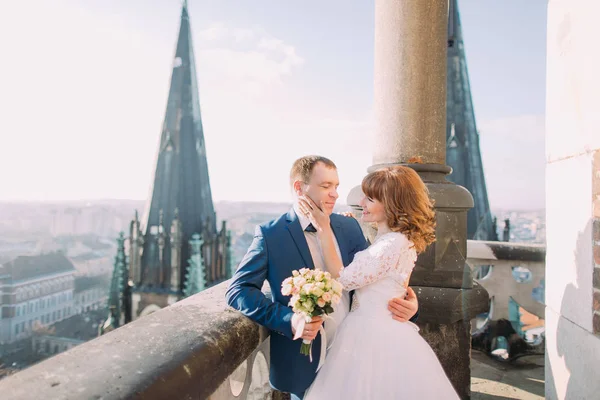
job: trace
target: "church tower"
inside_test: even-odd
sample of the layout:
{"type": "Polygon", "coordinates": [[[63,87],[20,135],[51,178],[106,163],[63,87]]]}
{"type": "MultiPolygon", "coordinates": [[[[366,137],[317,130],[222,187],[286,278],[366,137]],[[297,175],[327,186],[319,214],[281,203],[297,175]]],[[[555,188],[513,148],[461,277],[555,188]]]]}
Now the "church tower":
{"type": "Polygon", "coordinates": [[[471,93],[459,13],[457,4],[458,0],[449,0],[449,11],[447,67],[447,145],[446,153],[447,163],[453,170],[447,179],[468,189],[474,199],[474,207],[468,212],[467,223],[467,239],[484,240],[498,240],[495,224],[490,210],[479,142],[479,134],[477,130],[471,93]]]}
{"type": "Polygon", "coordinates": [[[183,2],[179,34],[172,69],[171,82],[164,121],[160,137],[153,182],[143,218],[139,219],[137,212],[130,226],[127,257],[128,268],[120,268],[118,274],[127,271],[128,281],[123,284],[123,303],[132,309],[113,319],[118,325],[123,315],[129,315],[132,320],[172,304],[182,298],[223,281],[229,277],[229,241],[225,221],[218,230],[209,178],[206,148],[202,123],[194,55],[187,2],[183,2]]]}

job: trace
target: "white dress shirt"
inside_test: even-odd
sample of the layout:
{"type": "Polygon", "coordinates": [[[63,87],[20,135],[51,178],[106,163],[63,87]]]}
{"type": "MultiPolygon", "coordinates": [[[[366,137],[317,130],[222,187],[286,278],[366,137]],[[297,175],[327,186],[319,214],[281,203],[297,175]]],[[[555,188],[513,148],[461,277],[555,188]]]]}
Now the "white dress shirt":
{"type": "MultiPolygon", "coordinates": [[[[334,312],[327,317],[324,324],[324,329],[327,336],[327,347],[329,349],[334,340],[337,329],[349,311],[350,307],[350,299],[347,291],[343,291],[340,303],[334,308],[334,312]]],[[[315,268],[326,271],[324,259],[320,242],[316,232],[309,232],[305,231],[306,227],[311,223],[309,219],[301,213],[295,204],[294,209],[298,217],[302,229],[308,245],[315,268]]],[[[341,254],[337,240],[334,234],[334,242],[336,250],[341,259],[341,254]]]]}

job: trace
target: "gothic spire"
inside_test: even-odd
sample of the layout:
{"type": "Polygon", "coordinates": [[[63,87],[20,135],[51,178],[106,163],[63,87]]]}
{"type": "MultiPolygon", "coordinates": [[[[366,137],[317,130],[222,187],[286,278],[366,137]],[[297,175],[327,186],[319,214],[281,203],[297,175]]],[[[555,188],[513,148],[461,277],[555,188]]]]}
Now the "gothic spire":
{"type": "Polygon", "coordinates": [[[124,233],[121,232],[117,241],[117,252],[114,264],[108,302],[109,314],[107,319],[100,329],[100,333],[102,334],[119,327],[122,322],[123,300],[123,294],[125,290],[126,281],[128,274],[126,265],[125,246],[124,244],[125,240],[124,233]]]}
{"type": "Polygon", "coordinates": [[[192,252],[190,259],[188,261],[189,266],[188,271],[185,277],[185,281],[183,293],[187,297],[206,289],[206,284],[205,271],[201,249],[203,242],[199,234],[194,234],[189,242],[192,252]]]}
{"type": "Polygon", "coordinates": [[[458,7],[458,0],[450,0],[449,7],[448,34],[447,69],[447,164],[451,166],[453,170],[449,177],[451,181],[468,189],[473,196],[475,206],[468,212],[467,231],[468,239],[491,240],[497,240],[497,234],[493,226],[479,144],[479,134],[477,130],[468,74],[461,23],[458,7]]]}
{"type": "MultiPolygon", "coordinates": [[[[186,243],[194,232],[202,232],[203,224],[208,223],[210,234],[216,233],[216,220],[209,179],[208,167],[202,122],[190,23],[187,2],[183,1],[179,34],[173,64],[168,101],[156,161],[155,172],[151,192],[142,221],[145,238],[141,264],[143,285],[153,287],[170,286],[170,277],[162,275],[164,260],[171,260],[169,243],[163,243],[158,240],[163,230],[171,226],[177,209],[182,231],[182,243],[186,243]]],[[[186,263],[190,253],[188,247],[183,245],[181,257],[182,263],[186,263]]],[[[180,271],[186,271],[185,265],[181,265],[180,271]]]]}

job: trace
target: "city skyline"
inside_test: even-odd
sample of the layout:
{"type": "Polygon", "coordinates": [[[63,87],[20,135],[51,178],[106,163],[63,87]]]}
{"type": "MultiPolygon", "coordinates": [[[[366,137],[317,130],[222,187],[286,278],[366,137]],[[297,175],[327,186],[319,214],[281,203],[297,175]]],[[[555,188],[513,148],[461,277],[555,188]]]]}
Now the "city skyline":
{"type": "MultiPolygon", "coordinates": [[[[0,201],[71,201],[110,198],[144,200],[148,194],[164,112],[181,2],[159,2],[145,7],[142,2],[90,1],[83,5],[71,0],[60,0],[51,6],[35,0],[24,5],[17,3],[0,5],[0,27],[8,58],[14,60],[0,76],[4,94],[0,94],[0,106],[12,112],[1,118],[6,145],[0,152],[0,168],[11,172],[0,177],[0,201]],[[29,16],[26,31],[19,19],[9,18],[16,14],[29,16]]],[[[308,153],[321,153],[337,162],[341,178],[340,203],[344,203],[348,190],[357,185],[371,163],[373,10],[370,2],[340,9],[340,0],[324,6],[312,1],[301,5],[264,2],[268,7],[258,9],[239,1],[220,2],[207,0],[189,2],[212,189],[214,201],[290,201],[286,178],[293,159],[308,153]]],[[[544,207],[545,1],[521,2],[459,1],[476,115],[491,208],[531,209],[544,207]]]]}

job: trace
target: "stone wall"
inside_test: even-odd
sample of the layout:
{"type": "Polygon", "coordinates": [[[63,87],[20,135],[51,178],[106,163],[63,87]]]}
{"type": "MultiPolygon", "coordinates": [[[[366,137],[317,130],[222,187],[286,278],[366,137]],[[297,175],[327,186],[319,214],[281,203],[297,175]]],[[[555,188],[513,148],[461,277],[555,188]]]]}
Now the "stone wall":
{"type": "Polygon", "coordinates": [[[546,151],[547,161],[546,176],[547,248],[546,271],[546,399],[591,399],[600,397],[600,381],[597,375],[597,366],[600,359],[600,324],[598,310],[599,269],[598,227],[600,215],[599,198],[600,117],[598,96],[600,92],[600,48],[597,42],[600,31],[598,20],[600,13],[600,2],[592,0],[548,0],[547,58],[546,151]]]}

